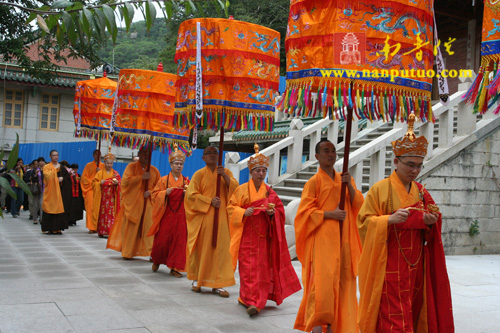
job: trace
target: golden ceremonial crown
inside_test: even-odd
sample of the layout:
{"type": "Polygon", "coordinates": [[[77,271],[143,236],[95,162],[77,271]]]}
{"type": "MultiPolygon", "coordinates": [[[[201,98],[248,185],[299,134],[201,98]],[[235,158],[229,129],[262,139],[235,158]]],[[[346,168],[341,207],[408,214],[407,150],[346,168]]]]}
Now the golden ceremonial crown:
{"type": "Polygon", "coordinates": [[[106,154],[103,158],[104,161],[109,160],[113,161],[113,163],[116,159],[116,156],[111,153],[111,146],[109,146],[109,150],[108,154],[106,154]]]}
{"type": "Polygon", "coordinates": [[[399,157],[406,156],[410,156],[425,157],[427,153],[428,142],[424,136],[416,137],[416,136],[413,130],[413,125],[415,120],[415,116],[413,113],[408,116],[408,130],[402,140],[397,140],[392,142],[393,149],[395,156],[399,157]]]}
{"type": "Polygon", "coordinates": [[[248,162],[248,167],[250,171],[258,167],[263,167],[267,169],[268,169],[270,161],[269,157],[264,156],[264,155],[259,153],[259,147],[257,143],[256,142],[254,146],[255,154],[255,155],[251,157],[250,158],[248,162]]]}
{"type": "Polygon", "coordinates": [[[184,164],[186,157],[186,156],[182,151],[178,150],[178,146],[175,142],[174,144],[174,151],[170,154],[169,158],[169,162],[171,163],[175,160],[179,160],[183,162],[184,164]]]}

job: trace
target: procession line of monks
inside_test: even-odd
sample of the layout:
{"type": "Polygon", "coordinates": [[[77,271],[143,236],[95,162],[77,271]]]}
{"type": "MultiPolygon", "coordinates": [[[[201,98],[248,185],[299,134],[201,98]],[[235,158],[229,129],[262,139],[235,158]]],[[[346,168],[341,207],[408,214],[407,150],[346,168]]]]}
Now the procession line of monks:
{"type": "MultiPolygon", "coordinates": [[[[369,191],[365,200],[348,172],[339,175],[333,168],[337,157],[334,145],[328,141],[318,142],[315,153],[319,164],[318,172],[305,184],[294,224],[297,256],[302,265],[302,281],[304,292],[295,323],[294,329],[312,332],[454,332],[450,289],[441,237],[441,215],[429,193],[415,180],[420,172],[428,148],[425,137],[415,137],[411,124],[405,138],[393,142],[395,170],[391,176],[375,184],[369,191]],[[345,209],[339,209],[342,182],[347,184],[345,209]],[[356,277],[359,282],[360,297],[358,306],[356,277]]],[[[285,235],[285,214],[283,204],[275,192],[264,182],[270,159],[257,152],[248,162],[251,178],[249,182],[240,186],[229,170],[217,165],[218,152],[214,146],[204,149],[203,160],[206,166],[196,172],[190,180],[181,175],[186,156],[177,150],[169,156],[172,171],[163,178],[154,166],[147,172],[147,150],[139,150],[139,160],[128,165],[119,184],[109,183],[111,187],[121,186],[121,198],[115,197],[113,204],[115,217],[108,238],[107,247],[120,252],[125,260],[137,256],[151,256],[153,272],[163,264],[170,268],[170,274],[181,278],[184,271],[192,282],[191,290],[198,293],[205,287],[222,297],[230,297],[224,288],[235,284],[234,271],[239,268],[240,284],[239,303],[247,308],[250,317],[260,312],[270,299],[280,305],[285,298],[302,289],[292,265],[285,235]],[[220,194],[216,195],[217,176],[221,178],[220,194]]],[[[89,230],[95,230],[103,207],[110,207],[109,201],[96,203],[96,195],[86,188],[84,192],[89,230]]],[[[94,191],[116,174],[108,172],[106,176],[92,176],[92,170],[97,170],[96,162],[91,162],[82,175],[82,189],[91,177],[94,191]]]]}

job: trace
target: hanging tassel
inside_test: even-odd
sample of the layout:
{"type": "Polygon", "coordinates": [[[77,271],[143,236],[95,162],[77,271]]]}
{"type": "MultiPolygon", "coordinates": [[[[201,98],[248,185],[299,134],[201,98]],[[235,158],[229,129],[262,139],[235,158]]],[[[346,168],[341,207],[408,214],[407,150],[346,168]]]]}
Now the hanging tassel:
{"type": "Polygon", "coordinates": [[[481,65],[479,72],[475,79],[473,83],[467,92],[463,97],[464,101],[469,104],[473,104],[475,101],[479,93],[479,88],[481,85],[483,78],[484,73],[484,69],[481,65]]]}

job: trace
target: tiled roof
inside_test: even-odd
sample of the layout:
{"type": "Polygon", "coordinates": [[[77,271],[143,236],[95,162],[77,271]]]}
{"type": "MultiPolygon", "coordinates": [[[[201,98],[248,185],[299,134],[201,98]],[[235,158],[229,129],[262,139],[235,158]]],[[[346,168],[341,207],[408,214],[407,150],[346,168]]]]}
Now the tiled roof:
{"type": "Polygon", "coordinates": [[[57,72],[57,76],[50,82],[45,81],[37,78],[34,78],[26,73],[18,66],[11,63],[0,63],[1,68],[7,65],[8,68],[0,70],[0,79],[8,81],[16,81],[20,84],[34,85],[53,86],[67,88],[74,88],[79,81],[91,79],[93,74],[86,70],[75,68],[63,67],[57,72]]]}
{"type": "MultiPolygon", "coordinates": [[[[90,68],[90,62],[85,59],[81,57],[74,57],[70,56],[70,51],[66,49],[61,51],[62,55],[65,59],[65,61],[55,59],[54,55],[50,52],[48,55],[52,63],[61,66],[62,69],[64,65],[65,66],[74,69],[87,70],[87,72],[90,68]]],[[[35,61],[40,60],[44,60],[38,49],[42,44],[39,40],[27,45],[27,49],[26,53],[29,58],[35,61]]],[[[56,43],[54,40],[54,46],[56,43]]]]}
{"type": "MultiPolygon", "coordinates": [[[[236,133],[232,136],[232,140],[237,142],[252,141],[277,141],[282,139],[288,137],[290,129],[290,124],[291,120],[284,121],[275,122],[273,131],[268,132],[262,131],[254,131],[246,130],[240,131],[236,133]]],[[[315,118],[303,118],[301,119],[305,127],[314,123],[319,120],[324,119],[320,117],[315,118]]],[[[367,119],[359,120],[359,125],[358,125],[360,129],[366,127],[367,119]]],[[[344,121],[339,121],[339,131],[342,132],[344,127],[344,121]]],[[[326,132],[326,127],[322,130],[326,132]]]]}

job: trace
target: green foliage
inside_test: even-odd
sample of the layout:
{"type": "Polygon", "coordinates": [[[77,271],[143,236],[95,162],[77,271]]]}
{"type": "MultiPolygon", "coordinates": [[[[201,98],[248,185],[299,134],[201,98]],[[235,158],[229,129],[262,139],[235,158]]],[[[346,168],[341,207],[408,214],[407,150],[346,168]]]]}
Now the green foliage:
{"type": "MultiPolygon", "coordinates": [[[[250,0],[231,0],[231,5],[226,7],[228,14],[233,16],[235,20],[239,20],[261,25],[279,31],[281,36],[280,51],[280,72],[283,76],[286,70],[285,40],[289,11],[289,0],[258,1],[250,0]]],[[[177,39],[177,32],[181,23],[185,20],[200,17],[204,17],[203,14],[207,17],[227,17],[227,13],[219,11],[217,6],[209,6],[205,4],[196,12],[179,12],[170,19],[167,23],[167,29],[173,33],[166,35],[166,45],[159,55],[159,59],[164,63],[164,71],[172,73],[176,73],[177,68],[173,60],[175,55],[177,39]]]]}
{"type": "Polygon", "coordinates": [[[30,75],[49,84],[56,76],[55,72],[60,68],[52,60],[63,61],[71,57],[82,57],[89,61],[92,69],[102,65],[103,61],[98,57],[98,50],[110,41],[116,42],[119,30],[118,23],[124,23],[126,31],[130,31],[134,15],[137,11],[142,12],[145,18],[145,26],[147,30],[153,27],[156,17],[156,11],[153,2],[159,5],[166,22],[179,12],[198,11],[198,6],[193,6],[193,2],[204,6],[227,10],[230,3],[217,0],[195,0],[191,1],[181,0],[142,0],[112,1],[106,0],[72,1],[61,0],[57,1],[41,0],[10,0],[0,2],[0,56],[4,62],[14,60],[30,75]],[[41,42],[38,51],[41,59],[34,61],[27,55],[28,46],[35,41],[41,42]],[[35,22],[39,29],[32,26],[35,22]]]}
{"type": "Polygon", "coordinates": [[[159,55],[166,46],[166,36],[170,33],[164,22],[157,20],[148,32],[143,22],[136,22],[131,25],[129,34],[122,29],[119,29],[117,38],[114,46],[109,45],[101,49],[98,53],[99,57],[104,61],[114,65],[116,69],[132,68],[152,70],[156,70],[159,61],[165,62],[165,59],[160,59],[159,55]],[[113,57],[113,50],[114,52],[114,60],[113,57]]]}
{"type": "MultiPolygon", "coordinates": [[[[19,146],[19,137],[16,132],[16,142],[12,150],[9,154],[7,165],[7,171],[13,169],[16,163],[18,158],[19,146]]],[[[10,182],[4,177],[0,177],[0,186],[2,189],[2,191],[6,191],[15,201],[17,198],[17,196],[10,186],[10,182]]],[[[16,174],[10,172],[9,176],[13,178],[17,183],[20,188],[28,195],[32,195],[32,194],[27,184],[16,174]]],[[[0,156],[0,160],[4,157],[4,153],[3,149],[1,149],[0,156]]],[[[0,209],[0,217],[4,218],[3,217],[3,211],[4,210],[0,209]]]]}
{"type": "Polygon", "coordinates": [[[469,229],[469,234],[471,237],[480,234],[480,229],[479,225],[478,220],[473,220],[475,221],[472,221],[470,226],[469,229]]]}

